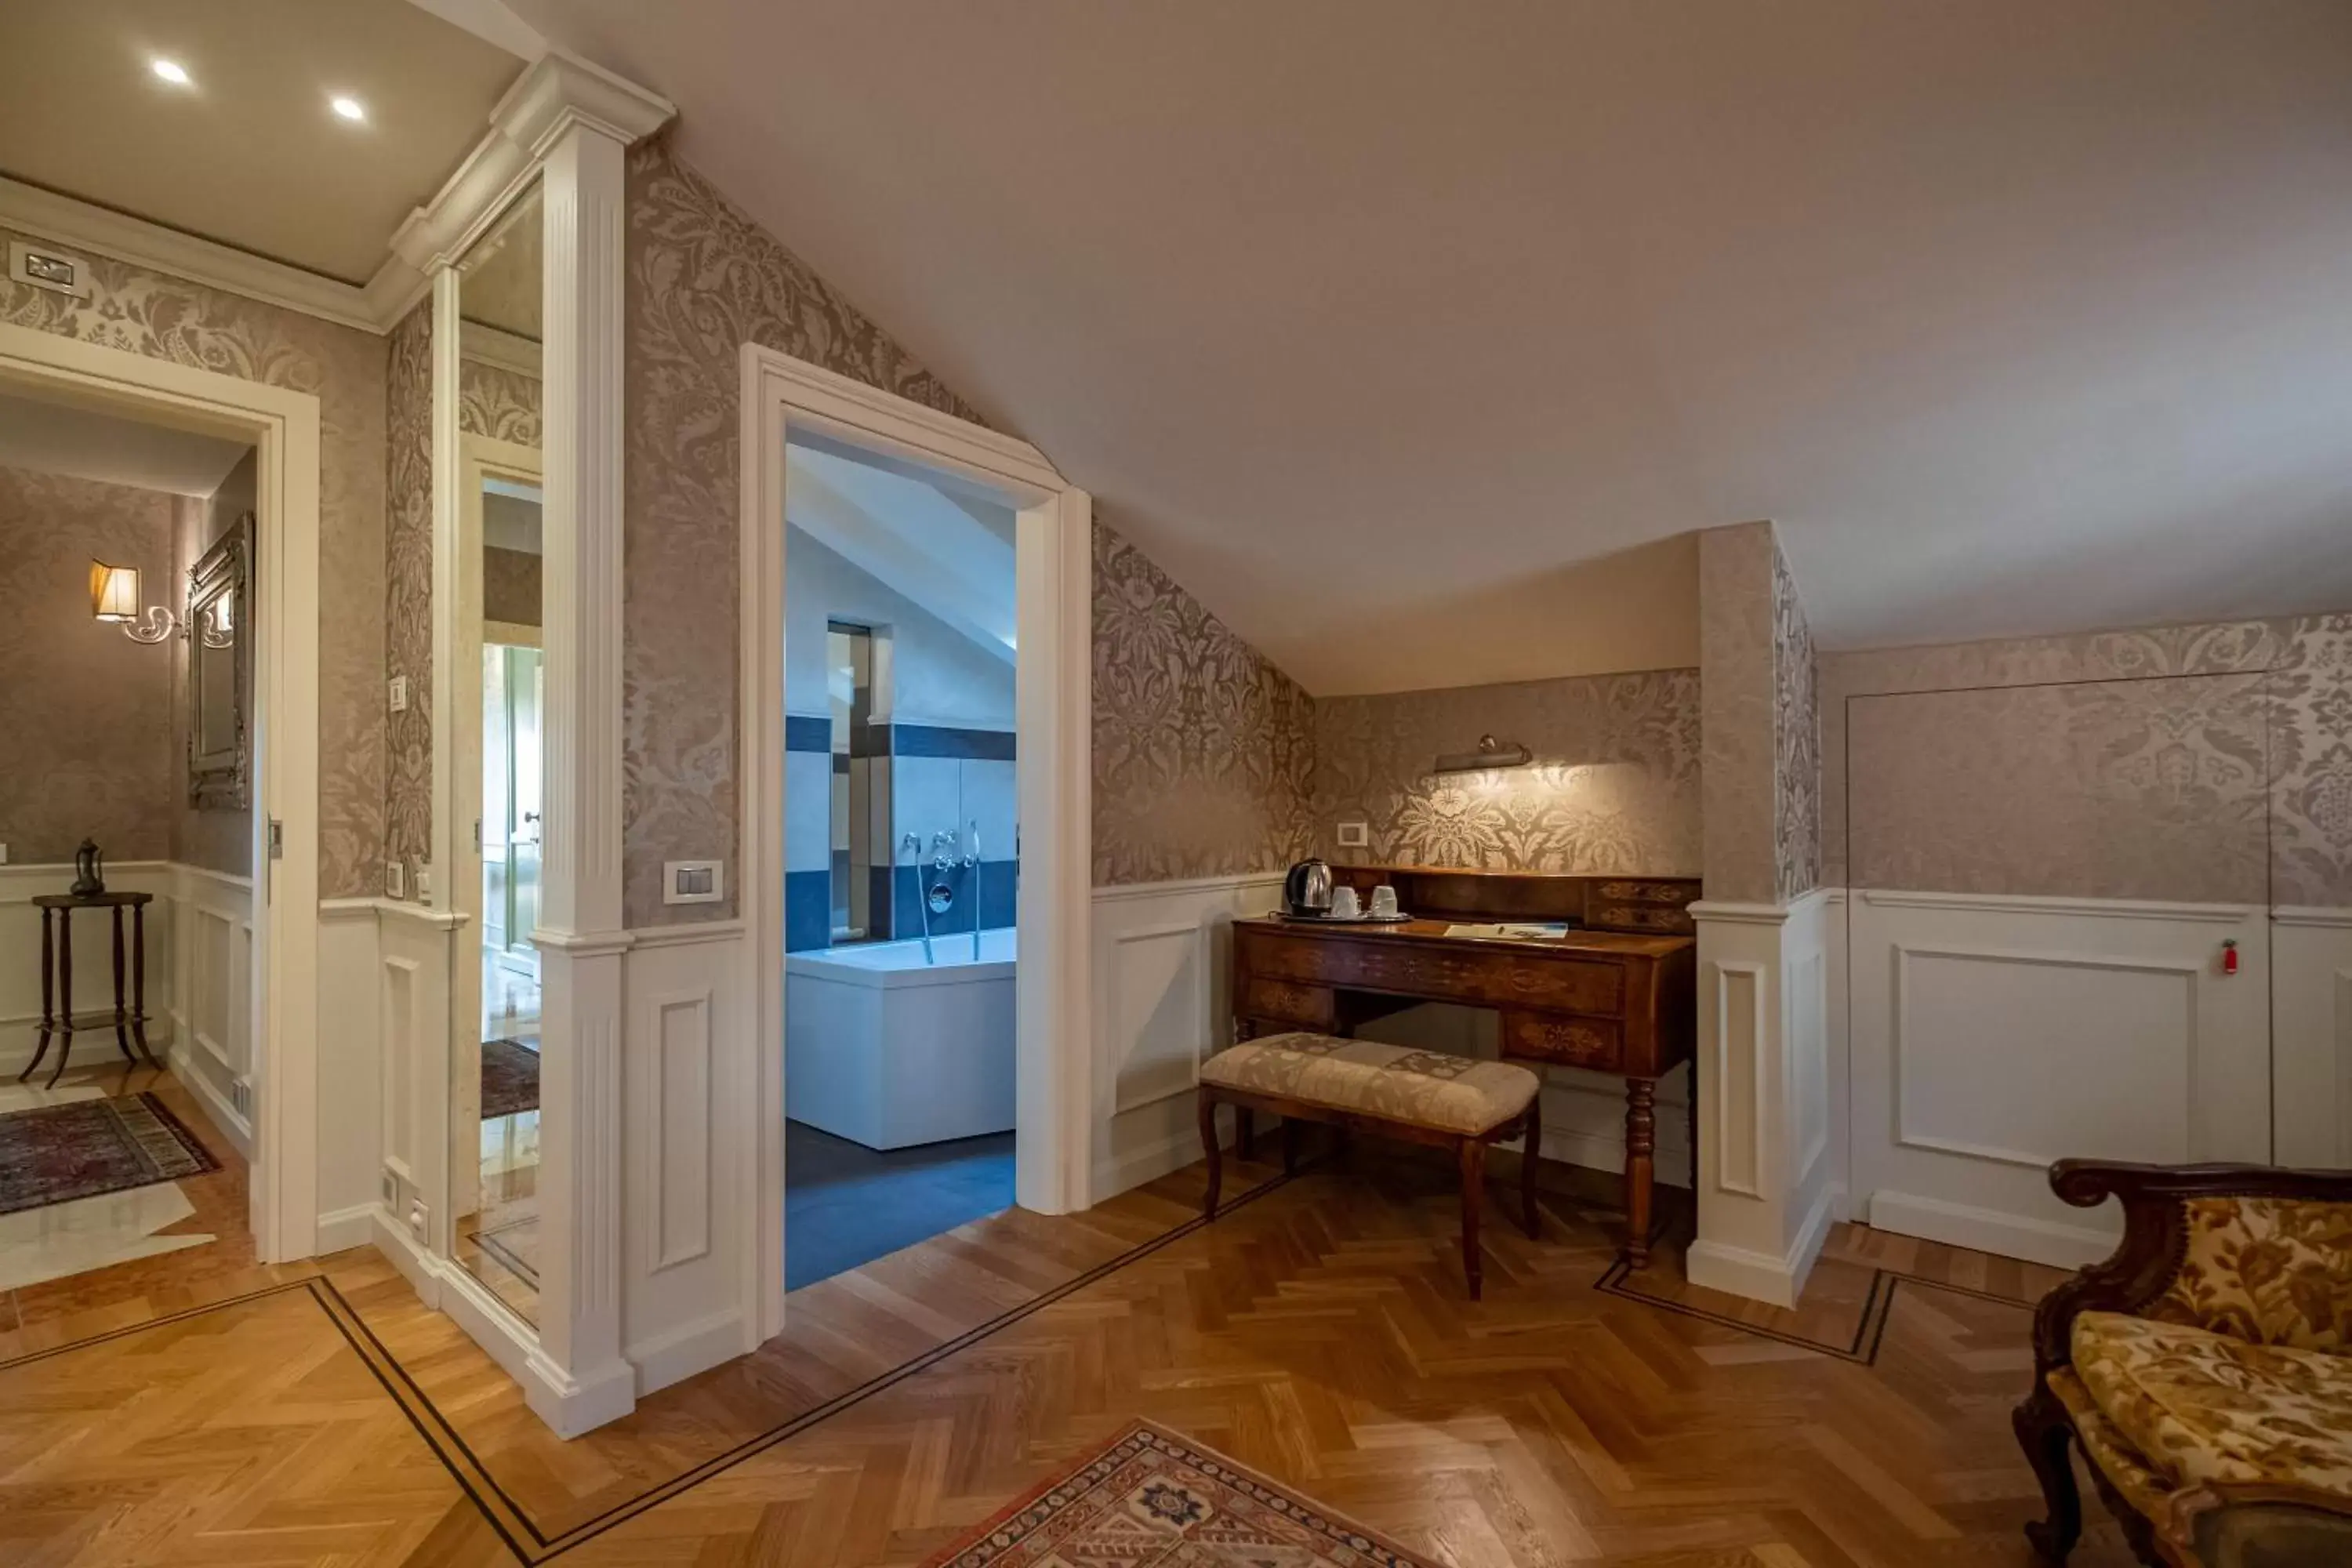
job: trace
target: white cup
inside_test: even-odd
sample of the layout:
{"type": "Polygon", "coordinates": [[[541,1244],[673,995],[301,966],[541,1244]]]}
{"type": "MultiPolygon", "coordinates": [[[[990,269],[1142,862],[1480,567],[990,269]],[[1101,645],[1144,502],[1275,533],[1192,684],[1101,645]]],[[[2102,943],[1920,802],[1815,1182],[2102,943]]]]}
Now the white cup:
{"type": "Polygon", "coordinates": [[[1397,892],[1392,886],[1384,884],[1376,887],[1371,890],[1370,911],[1375,918],[1394,918],[1399,911],[1397,892]]]}
{"type": "Polygon", "coordinates": [[[1359,894],[1353,887],[1342,885],[1333,889],[1331,904],[1328,913],[1331,919],[1348,921],[1360,919],[1361,911],[1359,894]]]}

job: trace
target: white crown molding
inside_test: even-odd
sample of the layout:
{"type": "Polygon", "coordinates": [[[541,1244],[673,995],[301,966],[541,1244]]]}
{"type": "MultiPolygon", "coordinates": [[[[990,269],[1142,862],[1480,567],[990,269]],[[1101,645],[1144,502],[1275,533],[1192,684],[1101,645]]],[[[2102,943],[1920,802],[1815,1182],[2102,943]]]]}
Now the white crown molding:
{"type": "Polygon", "coordinates": [[[530,339],[473,321],[460,321],[460,358],[537,378],[541,375],[541,345],[530,339]]]}
{"type": "Polygon", "coordinates": [[[90,252],[367,332],[384,334],[408,314],[426,290],[433,268],[455,263],[537,174],[539,158],[572,124],[585,124],[626,145],[656,130],[677,113],[670,102],[560,49],[546,54],[527,68],[492,111],[490,128],[428,205],[413,211],[391,237],[386,259],[364,286],[357,286],[0,175],[0,225],[69,249],[90,252]]]}
{"type": "Polygon", "coordinates": [[[389,323],[380,321],[368,289],[64,195],[0,176],[0,224],[68,248],[90,252],[363,331],[382,332],[389,323]]]}
{"type": "Polygon", "coordinates": [[[536,161],[574,124],[585,124],[625,146],[649,135],[676,115],[676,107],[667,100],[567,51],[555,49],[543,56],[512,86],[491,112],[491,124],[536,161]]]}

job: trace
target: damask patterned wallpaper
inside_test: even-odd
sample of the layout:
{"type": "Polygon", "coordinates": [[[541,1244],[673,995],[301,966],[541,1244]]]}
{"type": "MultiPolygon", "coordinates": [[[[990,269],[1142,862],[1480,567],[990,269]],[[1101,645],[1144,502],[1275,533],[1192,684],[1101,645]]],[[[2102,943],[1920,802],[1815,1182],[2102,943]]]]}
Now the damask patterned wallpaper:
{"type": "Polygon", "coordinates": [[[541,447],[542,382],[539,377],[513,369],[461,357],[458,381],[460,428],[464,431],[532,447],[541,447]]]}
{"type": "MultiPolygon", "coordinates": [[[[322,439],[320,486],[320,887],[323,897],[360,895],[378,891],[383,843],[384,439],[385,345],[383,339],[101,257],[83,258],[93,292],[84,300],[0,279],[0,321],[308,393],[320,399],[322,439]]],[[[25,237],[0,230],[0,243],[25,237]]]]}
{"type": "Polygon", "coordinates": [[[1093,882],[1108,886],[1274,870],[1303,857],[1312,845],[1315,706],[1304,690],[1234,635],[1108,524],[1098,520],[1094,529],[1093,723],[1093,882]]]}
{"type": "Polygon", "coordinates": [[[150,603],[170,603],[175,516],[182,505],[201,506],[158,491],[0,468],[0,734],[9,738],[12,756],[0,772],[0,839],[20,863],[70,863],[83,837],[94,837],[111,860],[169,858],[175,803],[170,648],[135,644],[117,626],[96,622],[89,613],[89,574],[90,560],[139,567],[150,603]]]}
{"type": "Polygon", "coordinates": [[[1779,902],[1786,904],[1822,884],[1822,752],[1815,649],[1794,578],[1776,539],[1772,553],[1774,710],[1774,847],[1779,902]]]}
{"type": "Polygon", "coordinates": [[[433,536],[432,455],[432,301],[428,296],[389,333],[386,376],[385,677],[406,677],[409,700],[404,712],[385,712],[384,858],[400,860],[408,869],[412,890],[417,865],[429,859],[432,820],[432,624],[433,536]]]}
{"type": "Polygon", "coordinates": [[[2281,905],[2352,907],[2352,614],[2302,618],[2294,623],[2268,683],[2272,778],[2271,799],[2272,896],[2281,905]]]}
{"type": "Polygon", "coordinates": [[[1701,859],[1700,698],[1697,670],[1679,669],[1315,700],[1315,816],[1320,851],[1336,861],[1574,874],[1699,875],[1701,859]],[[1486,732],[1528,747],[1537,761],[1522,769],[1438,776],[1430,771],[1437,754],[1472,751],[1486,732]],[[1370,826],[1367,849],[1340,849],[1332,835],[1339,821],[1360,819],[1370,826]]]}
{"type": "Polygon", "coordinates": [[[1768,903],[1777,900],[1782,882],[1780,851],[1782,823],[1779,807],[1783,759],[1779,742],[1780,705],[1785,696],[1778,675],[1779,621],[1775,593],[1778,548],[1769,521],[1706,530],[1699,535],[1700,574],[1703,877],[1708,900],[1768,903]]]}
{"type": "Polygon", "coordinates": [[[2352,907],[2352,616],[2231,622],[1822,656],[1827,870],[1832,879],[1861,886],[2352,907]]]}
{"type": "Polygon", "coordinates": [[[625,917],[632,926],[733,916],[732,902],[665,908],[660,900],[661,862],[669,858],[736,858],[739,352],[753,341],[966,418],[974,414],[865,316],[654,138],[631,149],[627,172],[627,421],[624,621],[625,917]]]}

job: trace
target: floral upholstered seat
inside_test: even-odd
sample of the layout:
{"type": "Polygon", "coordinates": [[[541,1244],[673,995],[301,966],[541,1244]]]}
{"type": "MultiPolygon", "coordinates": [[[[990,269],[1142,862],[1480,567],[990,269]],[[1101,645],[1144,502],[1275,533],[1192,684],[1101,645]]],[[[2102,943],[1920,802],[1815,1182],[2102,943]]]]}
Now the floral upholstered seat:
{"type": "Polygon", "coordinates": [[[2231,1334],[2112,1312],[2086,1311],[2074,1320],[2072,1337],[2074,1372],[2125,1446],[2172,1489],[2211,1483],[2259,1484],[2304,1488],[2352,1500],[2352,1357],[2330,1352],[2253,1343],[2231,1334]]]}
{"type": "Polygon", "coordinates": [[[1539,1087],[1535,1074],[1524,1067],[1362,1040],[1295,1031],[1239,1043],[1204,1062],[1200,1075],[1206,1083],[1459,1134],[1476,1135],[1518,1119],[1539,1087]]]}
{"type": "Polygon", "coordinates": [[[2051,1180],[2063,1199],[2087,1207],[2113,1195],[2123,1199],[2127,1230],[2118,1253],[2053,1290],[2036,1312],[2037,1390],[2015,1412],[2017,1432],[2042,1480],[2052,1515],[2027,1533],[2046,1558],[2062,1561],[2080,1532],[2079,1505],[2065,1448],[2078,1445],[2138,1554],[2150,1564],[2194,1563],[2199,1534],[2222,1510],[2306,1530],[2315,1519],[2332,1542],[2352,1515],[2352,1173],[2301,1172],[2265,1167],[2158,1167],[2060,1162],[2051,1180]]]}

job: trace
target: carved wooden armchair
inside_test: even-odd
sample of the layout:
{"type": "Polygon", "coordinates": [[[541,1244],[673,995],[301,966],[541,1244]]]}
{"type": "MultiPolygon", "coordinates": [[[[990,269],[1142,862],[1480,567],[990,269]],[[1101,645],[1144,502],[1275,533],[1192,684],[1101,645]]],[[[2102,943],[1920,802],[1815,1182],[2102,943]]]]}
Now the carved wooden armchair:
{"type": "Polygon", "coordinates": [[[2068,1444],[2081,1447],[2095,1485],[2141,1560],[2152,1564],[2352,1563],[2352,1173],[2234,1165],[2166,1167],[2065,1160],[2052,1167],[2052,1187],[2069,1205],[2092,1208],[2112,1194],[2124,1204],[2126,1230],[2118,1251],[2046,1296],[2035,1314],[2035,1388],[2013,1412],[2013,1426],[2045,1494],[2050,1516],[2026,1529],[2031,1544],[2050,1562],[2062,1563],[2081,1534],[2081,1511],[2068,1444]]]}

